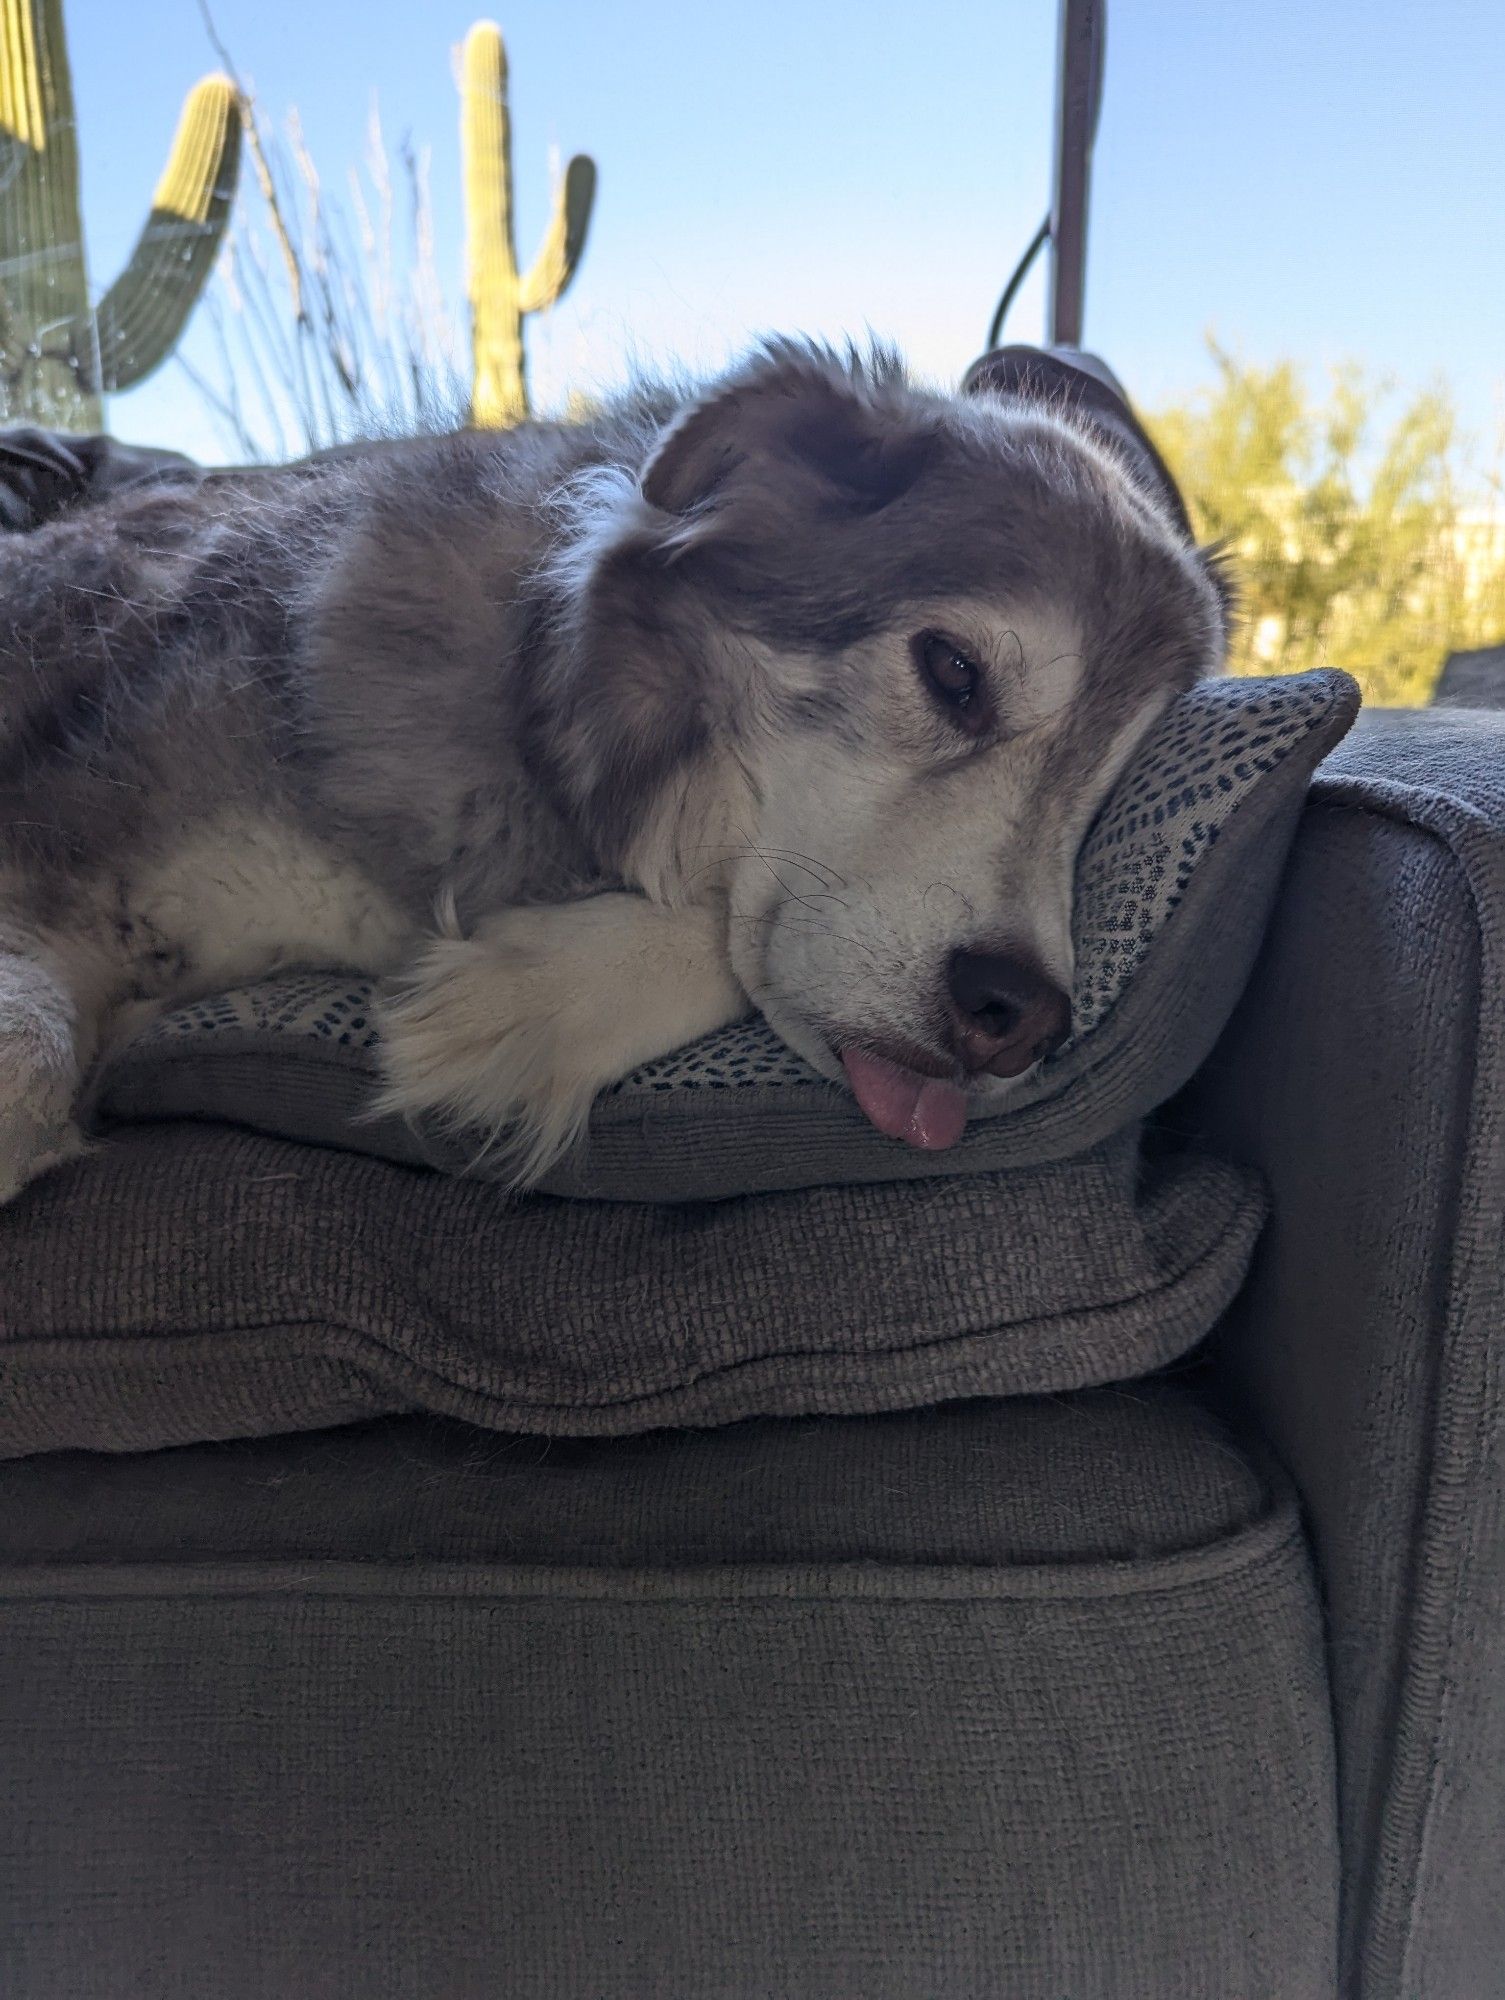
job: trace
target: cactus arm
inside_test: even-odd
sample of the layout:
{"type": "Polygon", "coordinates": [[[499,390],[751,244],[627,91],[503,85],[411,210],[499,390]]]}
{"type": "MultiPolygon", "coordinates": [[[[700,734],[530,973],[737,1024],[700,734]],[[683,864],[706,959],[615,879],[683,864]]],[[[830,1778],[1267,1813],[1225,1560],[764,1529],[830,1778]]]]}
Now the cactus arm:
{"type": "Polygon", "coordinates": [[[0,64],[0,122],[7,135],[39,151],[63,148],[71,144],[75,121],[71,84],[62,27],[61,0],[5,0],[0,10],[0,31],[4,38],[4,52],[0,64]]]}
{"type": "Polygon", "coordinates": [[[150,373],[170,354],[212,271],[224,235],[238,179],[243,119],[238,92],[227,77],[213,74],[196,84],[185,102],[169,159],[153,198],[152,210],[123,271],[102,298],[96,312],[97,352],[86,342],[84,326],[75,327],[80,372],[85,382],[109,392],[130,388],[150,373]]]}
{"type": "Polygon", "coordinates": [[[570,159],[563,182],[557,189],[549,228],[539,252],[520,287],[520,312],[524,315],[548,309],[563,296],[575,274],[586,241],[596,184],[596,169],[591,158],[581,155],[570,159]]]}
{"type": "Polygon", "coordinates": [[[461,70],[461,136],[466,218],[466,259],[473,342],[472,421],[492,427],[517,422],[528,414],[512,216],[512,171],[505,46],[496,24],[482,20],[471,28],[463,46],[461,70]]]}
{"type": "Polygon", "coordinates": [[[66,334],[88,310],[88,279],[80,214],[77,133],[61,0],[0,0],[0,305],[0,414],[25,414],[62,428],[98,429],[101,419],[99,399],[77,381],[66,334]]]}

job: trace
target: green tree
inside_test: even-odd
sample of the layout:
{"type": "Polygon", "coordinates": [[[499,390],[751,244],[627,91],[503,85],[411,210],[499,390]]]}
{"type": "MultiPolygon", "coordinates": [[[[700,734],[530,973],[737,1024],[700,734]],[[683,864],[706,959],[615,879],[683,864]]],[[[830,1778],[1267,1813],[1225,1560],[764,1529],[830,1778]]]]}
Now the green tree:
{"type": "Polygon", "coordinates": [[[1440,389],[1417,394],[1382,426],[1386,392],[1352,364],[1335,371],[1326,400],[1314,400],[1293,364],[1247,367],[1210,341],[1217,378],[1201,396],[1148,417],[1148,425],[1185,493],[1198,534],[1226,545],[1240,602],[1230,664],[1234,673],[1278,673],[1331,664],[1355,672],[1371,702],[1426,702],[1447,651],[1505,640],[1505,528],[1487,482],[1470,477],[1451,401],[1440,389]]]}

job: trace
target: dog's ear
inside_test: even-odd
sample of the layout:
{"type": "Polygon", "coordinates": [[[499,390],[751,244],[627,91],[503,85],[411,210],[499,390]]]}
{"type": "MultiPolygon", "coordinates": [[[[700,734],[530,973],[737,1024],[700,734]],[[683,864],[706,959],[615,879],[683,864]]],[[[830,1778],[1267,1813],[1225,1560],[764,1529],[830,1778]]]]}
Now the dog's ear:
{"type": "Polygon", "coordinates": [[[641,477],[643,496],[661,512],[683,518],[713,508],[737,482],[763,488],[774,481],[788,498],[791,483],[805,487],[808,499],[845,512],[877,512],[910,488],[933,456],[937,431],[884,394],[885,371],[854,360],[846,364],[817,350],[779,344],[768,349],[738,377],[686,411],[663,435],[641,477]]]}

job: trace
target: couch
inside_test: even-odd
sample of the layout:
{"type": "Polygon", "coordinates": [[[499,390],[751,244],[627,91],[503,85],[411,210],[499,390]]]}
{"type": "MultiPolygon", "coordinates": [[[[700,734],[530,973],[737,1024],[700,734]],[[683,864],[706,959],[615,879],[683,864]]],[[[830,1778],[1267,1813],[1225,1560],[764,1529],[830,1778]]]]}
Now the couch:
{"type": "MultiPolygon", "coordinates": [[[[1247,1283],[1209,1341],[1160,1375],[1066,1395],[956,1401],[889,1415],[771,1419],[621,1438],[518,1437],[424,1414],[139,1453],[52,1451],[0,1466],[0,1991],[30,2000],[381,2000],[381,1996],[1001,1996],[1013,2000],[1480,2000],[1505,1986],[1505,717],[1440,711],[1368,715],[1317,776],[1254,977],[1211,1059],[1160,1120],[1263,1172],[1272,1207],[1247,1283]]],[[[193,1131],[206,1177],[234,1132],[193,1131]]]]}

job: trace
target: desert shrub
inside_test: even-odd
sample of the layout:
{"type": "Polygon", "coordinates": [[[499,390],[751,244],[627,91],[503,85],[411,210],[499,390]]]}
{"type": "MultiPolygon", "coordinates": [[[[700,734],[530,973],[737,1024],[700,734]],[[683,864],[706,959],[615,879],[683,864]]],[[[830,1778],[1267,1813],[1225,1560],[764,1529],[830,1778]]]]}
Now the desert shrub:
{"type": "Polygon", "coordinates": [[[1335,371],[1325,397],[1314,398],[1294,363],[1250,367],[1210,342],[1216,377],[1198,396],[1148,416],[1147,423],[1185,493],[1199,535],[1227,545],[1241,601],[1231,664],[1236,673],[1279,673],[1332,664],[1355,672],[1373,702],[1401,704],[1427,701],[1446,652],[1505,640],[1505,516],[1499,510],[1500,481],[1474,465],[1446,391],[1433,388],[1394,405],[1394,393],[1353,364],[1335,371]]]}

